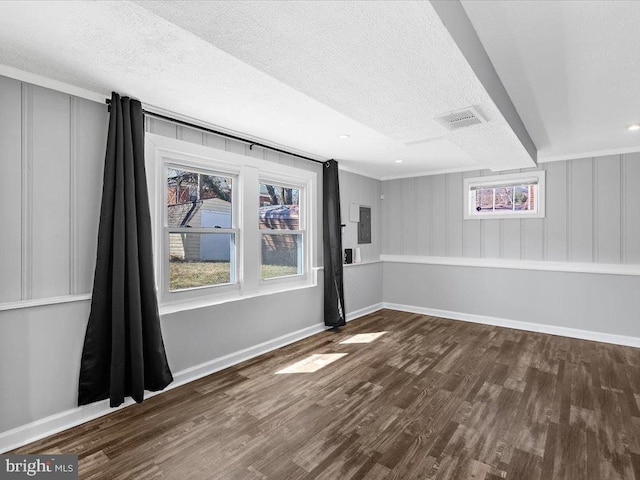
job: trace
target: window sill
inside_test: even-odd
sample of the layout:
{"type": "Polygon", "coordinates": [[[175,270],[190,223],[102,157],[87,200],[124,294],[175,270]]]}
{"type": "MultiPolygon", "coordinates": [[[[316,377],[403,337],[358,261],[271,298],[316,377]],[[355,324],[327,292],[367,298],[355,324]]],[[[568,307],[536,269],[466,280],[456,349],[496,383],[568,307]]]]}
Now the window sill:
{"type": "Polygon", "coordinates": [[[190,310],[199,309],[252,298],[305,289],[316,287],[318,285],[317,278],[317,271],[322,268],[313,267],[309,280],[303,282],[291,283],[287,283],[262,287],[258,291],[249,293],[234,292],[227,295],[206,296],[201,298],[165,303],[159,306],[159,311],[160,315],[166,315],[190,310]]]}

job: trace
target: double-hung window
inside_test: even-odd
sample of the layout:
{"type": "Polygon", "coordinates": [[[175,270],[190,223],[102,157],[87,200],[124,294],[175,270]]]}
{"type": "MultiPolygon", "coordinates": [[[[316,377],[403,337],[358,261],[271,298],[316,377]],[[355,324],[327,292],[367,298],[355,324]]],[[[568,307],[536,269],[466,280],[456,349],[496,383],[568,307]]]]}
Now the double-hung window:
{"type": "Polygon", "coordinates": [[[209,170],[168,163],[164,167],[166,174],[166,210],[164,215],[165,225],[164,239],[167,243],[168,253],[168,291],[173,292],[187,289],[232,284],[236,284],[236,237],[239,229],[235,228],[234,201],[234,177],[209,170]]]}
{"type": "Polygon", "coordinates": [[[259,206],[259,225],[261,241],[261,280],[265,280],[302,275],[304,271],[303,261],[304,255],[303,246],[305,242],[304,222],[305,218],[301,214],[301,194],[303,187],[296,185],[287,185],[277,181],[263,180],[259,185],[260,189],[259,206]]]}
{"type": "Polygon", "coordinates": [[[145,158],[150,195],[156,281],[161,306],[182,305],[193,304],[197,306],[314,285],[316,277],[311,274],[315,248],[313,235],[316,219],[315,197],[317,176],[315,172],[154,135],[147,134],[145,158]]]}

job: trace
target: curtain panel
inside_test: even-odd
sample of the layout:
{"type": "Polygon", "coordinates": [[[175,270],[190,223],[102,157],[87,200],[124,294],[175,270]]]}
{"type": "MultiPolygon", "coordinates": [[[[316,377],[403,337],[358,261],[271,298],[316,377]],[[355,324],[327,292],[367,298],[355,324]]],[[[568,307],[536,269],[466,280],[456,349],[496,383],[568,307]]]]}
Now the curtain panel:
{"type": "Polygon", "coordinates": [[[330,160],[324,163],[323,174],[323,237],[324,271],[324,317],[325,325],[333,327],[343,326],[346,322],[344,302],[342,240],[342,230],[338,170],[338,163],[334,160],[330,160]]]}
{"type": "Polygon", "coordinates": [[[145,390],[155,391],[164,389],[173,379],[167,360],[161,331],[154,277],[150,211],[144,163],[144,117],[141,102],[112,93],[98,239],[97,255],[90,314],[82,353],[79,383],[78,404],[82,405],[109,398],[111,407],[116,407],[123,403],[126,396],[130,396],[137,402],[143,402],[145,390]]]}

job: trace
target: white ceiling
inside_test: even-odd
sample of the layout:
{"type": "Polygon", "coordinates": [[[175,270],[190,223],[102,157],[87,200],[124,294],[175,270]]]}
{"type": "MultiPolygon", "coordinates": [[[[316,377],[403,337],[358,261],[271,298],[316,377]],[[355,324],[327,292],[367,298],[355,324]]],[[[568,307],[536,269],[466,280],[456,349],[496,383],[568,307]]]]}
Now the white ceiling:
{"type": "Polygon", "coordinates": [[[20,2],[4,1],[0,3],[0,64],[43,76],[106,95],[112,90],[139,98],[145,103],[187,116],[276,145],[321,158],[336,158],[343,168],[381,178],[490,167],[496,169],[521,168],[534,163],[466,61],[429,2],[20,2]],[[490,122],[451,133],[430,118],[434,115],[473,104],[490,122]],[[347,141],[336,138],[343,132],[351,136],[347,141]]]}
{"type": "Polygon", "coordinates": [[[0,1],[0,74],[10,67],[108,96],[112,90],[141,99],[143,103],[198,120],[253,139],[318,158],[337,158],[342,168],[382,179],[487,167],[496,170],[534,166],[512,117],[519,114],[543,161],[602,153],[640,149],[640,135],[625,131],[624,126],[640,121],[640,97],[633,88],[640,84],[640,56],[635,32],[640,21],[640,2],[547,2],[463,1],[463,5],[406,1],[324,1],[88,2],[28,2],[0,1]],[[452,5],[467,14],[488,54],[485,67],[469,54],[485,55],[474,32],[462,41],[475,40],[479,48],[459,48],[450,17],[444,27],[441,13],[452,5]],[[433,115],[474,105],[490,122],[455,132],[447,131],[432,119],[433,115]],[[485,75],[493,72],[489,57],[517,110],[509,113],[485,75]],[[337,139],[343,133],[351,135],[348,140],[337,139]]]}
{"type": "Polygon", "coordinates": [[[545,161],[594,156],[600,153],[617,153],[640,150],[640,132],[630,132],[624,127],[640,122],[640,49],[638,44],[640,20],[640,2],[635,1],[475,1],[463,0],[462,4],[538,150],[538,161],[545,161]]]}

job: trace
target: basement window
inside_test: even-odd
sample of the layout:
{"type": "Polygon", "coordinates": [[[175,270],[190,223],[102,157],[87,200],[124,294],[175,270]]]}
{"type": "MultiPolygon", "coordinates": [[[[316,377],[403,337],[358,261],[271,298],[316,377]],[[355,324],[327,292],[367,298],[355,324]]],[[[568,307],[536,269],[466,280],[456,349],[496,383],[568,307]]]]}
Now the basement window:
{"type": "Polygon", "coordinates": [[[545,172],[541,171],[484,177],[468,178],[464,180],[465,209],[464,214],[464,219],[517,218],[543,218],[545,214],[545,203],[544,199],[545,189],[545,172]]]}

